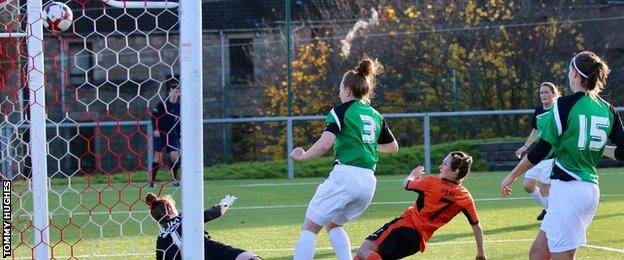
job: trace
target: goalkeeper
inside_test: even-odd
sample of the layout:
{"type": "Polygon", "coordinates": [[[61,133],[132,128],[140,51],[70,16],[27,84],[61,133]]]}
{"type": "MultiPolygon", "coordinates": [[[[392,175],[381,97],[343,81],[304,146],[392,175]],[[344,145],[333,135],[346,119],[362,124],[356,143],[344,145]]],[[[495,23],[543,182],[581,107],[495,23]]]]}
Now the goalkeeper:
{"type": "MultiPolygon", "coordinates": [[[[161,228],[156,243],[156,256],[158,260],[182,259],[181,253],[182,239],[182,215],[178,213],[175,205],[175,201],[168,195],[161,197],[149,192],[146,197],[146,203],[150,210],[150,214],[159,224],[161,228]]],[[[207,232],[204,232],[204,241],[205,259],[232,259],[241,260],[262,259],[251,252],[229,246],[213,240],[207,232]]],[[[204,223],[222,216],[237,198],[233,196],[227,195],[219,203],[204,211],[204,223]]]]}

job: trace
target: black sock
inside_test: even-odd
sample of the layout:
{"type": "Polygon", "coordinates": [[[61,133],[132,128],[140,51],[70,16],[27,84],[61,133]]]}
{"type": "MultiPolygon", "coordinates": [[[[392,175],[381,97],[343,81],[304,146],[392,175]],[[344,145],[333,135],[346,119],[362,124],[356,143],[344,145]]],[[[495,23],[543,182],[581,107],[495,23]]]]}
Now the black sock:
{"type": "Polygon", "coordinates": [[[151,169],[151,173],[152,179],[151,177],[151,182],[155,182],[156,180],[156,176],[158,171],[160,167],[160,164],[156,162],[153,162],[152,165],[151,169]]]}
{"type": "Polygon", "coordinates": [[[180,167],[181,162],[181,158],[179,156],[175,163],[174,161],[172,172],[173,170],[173,175],[175,180],[179,180],[178,177],[178,171],[180,167]]]}

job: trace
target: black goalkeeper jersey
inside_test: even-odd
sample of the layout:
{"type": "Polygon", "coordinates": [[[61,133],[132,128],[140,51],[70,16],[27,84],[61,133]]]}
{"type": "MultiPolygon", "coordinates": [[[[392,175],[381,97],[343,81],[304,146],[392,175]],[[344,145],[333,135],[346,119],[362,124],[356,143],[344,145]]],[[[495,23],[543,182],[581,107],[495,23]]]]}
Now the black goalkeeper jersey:
{"type": "MultiPolygon", "coordinates": [[[[156,259],[161,260],[170,260],[174,259],[176,260],[181,259],[182,232],[182,215],[181,215],[166,220],[161,229],[156,242],[156,259]]],[[[222,216],[221,215],[220,205],[216,205],[204,211],[204,223],[222,216]]],[[[209,233],[205,231],[204,234],[204,241],[205,243],[210,241],[210,237],[209,233]]]]}

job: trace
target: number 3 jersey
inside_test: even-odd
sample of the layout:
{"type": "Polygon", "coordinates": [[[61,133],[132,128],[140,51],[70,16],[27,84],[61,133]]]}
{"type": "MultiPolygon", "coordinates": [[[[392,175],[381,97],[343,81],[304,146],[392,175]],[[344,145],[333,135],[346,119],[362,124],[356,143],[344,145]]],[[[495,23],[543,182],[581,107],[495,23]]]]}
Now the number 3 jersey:
{"type": "Polygon", "coordinates": [[[378,157],[376,149],[378,144],[385,144],[392,143],[395,139],[380,113],[370,106],[356,99],[341,104],[332,109],[325,119],[326,125],[325,131],[333,133],[336,137],[333,146],[336,163],[375,170],[378,157]]]}
{"type": "Polygon", "coordinates": [[[576,180],[598,183],[598,178],[596,166],[602,154],[608,138],[617,144],[622,142],[624,135],[620,118],[611,105],[599,97],[593,97],[583,92],[577,92],[571,95],[559,98],[555,103],[548,116],[548,121],[540,134],[540,138],[552,145],[556,155],[551,178],[565,181],[576,180]]]}
{"type": "Polygon", "coordinates": [[[414,205],[406,209],[402,216],[412,225],[411,227],[418,231],[422,237],[420,247],[422,253],[425,249],[428,241],[435,231],[447,223],[461,212],[466,216],[471,225],[475,225],[479,223],[478,215],[474,203],[473,199],[469,191],[459,183],[437,177],[429,176],[413,181],[408,182],[405,189],[418,193],[418,197],[414,205]]]}

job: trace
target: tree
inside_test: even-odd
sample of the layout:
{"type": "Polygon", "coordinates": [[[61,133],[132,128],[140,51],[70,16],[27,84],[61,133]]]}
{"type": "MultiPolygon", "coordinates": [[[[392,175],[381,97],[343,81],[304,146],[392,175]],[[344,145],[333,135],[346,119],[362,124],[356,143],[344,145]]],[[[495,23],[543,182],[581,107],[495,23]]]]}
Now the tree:
{"type": "MultiPolygon", "coordinates": [[[[494,0],[484,1],[371,1],[364,4],[345,0],[341,1],[315,1],[320,20],[335,21],[326,23],[316,23],[295,36],[296,54],[293,64],[293,114],[298,115],[323,115],[337,103],[337,87],[342,74],[364,56],[379,58],[386,68],[386,73],[380,77],[380,84],[373,105],[383,113],[404,112],[442,111],[452,110],[455,101],[459,110],[493,110],[531,108],[538,105],[537,88],[540,82],[551,81],[565,89],[569,59],[585,45],[585,39],[580,23],[565,22],[576,9],[576,5],[553,2],[513,1],[494,0]],[[359,28],[351,42],[350,55],[341,55],[341,38],[353,28],[353,18],[371,22],[376,11],[378,19],[369,26],[359,28]],[[458,93],[452,93],[453,71],[455,71],[458,93]],[[318,33],[317,27],[322,27],[325,33],[318,33]],[[312,39],[304,38],[314,34],[312,39]]],[[[462,119],[462,138],[488,137],[510,135],[525,135],[529,128],[528,116],[462,119]]],[[[274,81],[266,82],[266,105],[258,111],[264,115],[285,115],[287,95],[285,74],[278,72],[284,77],[274,77],[274,81]]],[[[397,120],[391,123],[401,143],[419,143],[422,129],[417,120],[397,120]]],[[[296,144],[312,143],[324,128],[316,123],[295,128],[296,144]]],[[[436,141],[447,141],[453,136],[451,120],[437,119],[432,126],[432,138],[436,141]]],[[[283,158],[284,141],[273,142],[276,148],[265,150],[277,158],[283,158]]],[[[270,55],[285,64],[281,49],[270,55]]],[[[281,133],[271,137],[279,139],[286,135],[281,133]]]]}

